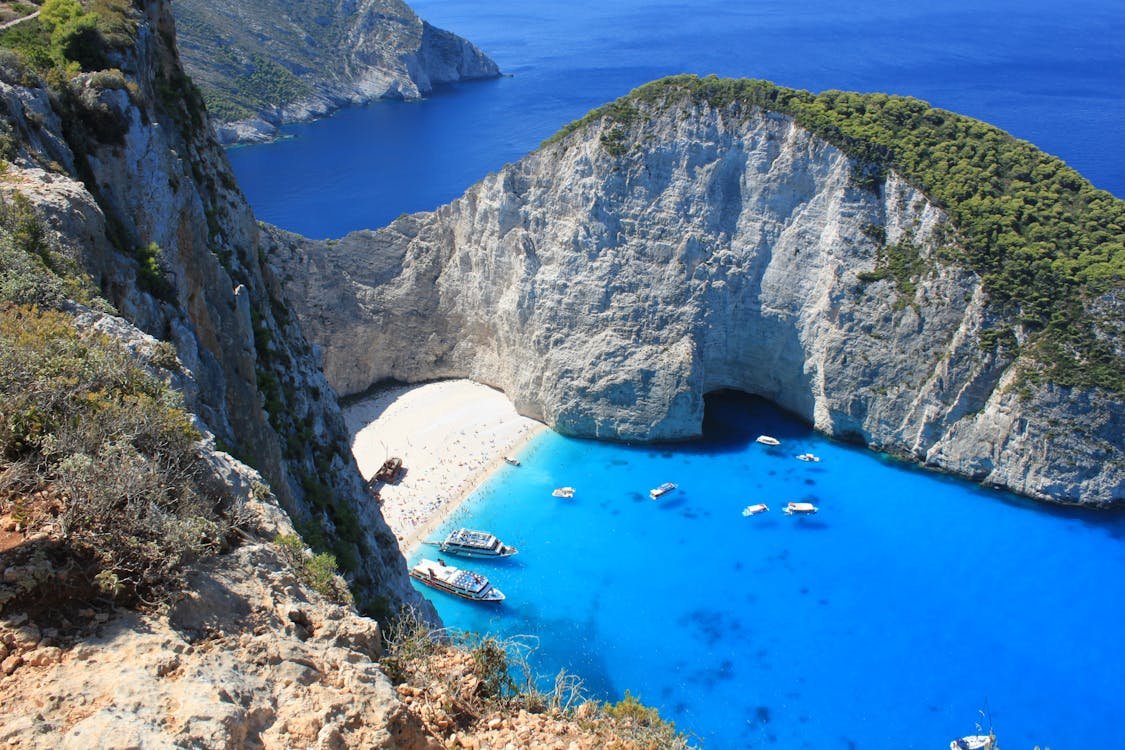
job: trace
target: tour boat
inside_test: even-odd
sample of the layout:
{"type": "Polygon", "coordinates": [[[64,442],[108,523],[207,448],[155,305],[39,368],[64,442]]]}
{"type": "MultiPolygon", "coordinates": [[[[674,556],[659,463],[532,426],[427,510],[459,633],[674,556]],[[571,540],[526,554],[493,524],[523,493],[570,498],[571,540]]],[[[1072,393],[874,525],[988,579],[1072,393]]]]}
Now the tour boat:
{"type": "Polygon", "coordinates": [[[561,487],[555,489],[552,493],[553,497],[566,498],[568,499],[573,497],[575,493],[575,489],[572,487],[561,487]]]}
{"type": "Polygon", "coordinates": [[[665,494],[677,489],[677,484],[669,482],[660,485],[660,486],[649,491],[650,498],[654,500],[665,494]]]}
{"type": "Polygon", "coordinates": [[[950,743],[950,750],[992,750],[994,746],[994,737],[990,735],[976,735],[963,737],[955,740],[950,743]]]}
{"type": "Polygon", "coordinates": [[[789,515],[796,514],[815,514],[819,509],[813,504],[805,502],[790,502],[785,509],[784,512],[789,515]]]}
{"type": "Polygon", "coordinates": [[[517,548],[504,544],[495,536],[486,532],[461,528],[448,534],[443,541],[427,541],[426,544],[438,547],[440,551],[448,554],[469,557],[489,557],[496,558],[512,556],[518,552],[517,548]]]}
{"type": "Polygon", "coordinates": [[[499,602],[505,599],[505,595],[498,589],[491,585],[487,578],[476,573],[451,566],[439,561],[423,559],[410,569],[409,575],[416,580],[432,588],[470,600],[485,602],[499,602]]]}
{"type": "Polygon", "coordinates": [[[804,453],[796,456],[796,459],[807,462],[819,462],[821,458],[811,453],[804,453]]]}
{"type": "Polygon", "coordinates": [[[517,459],[511,456],[504,456],[504,461],[513,466],[520,466],[521,462],[517,459]]]}
{"type": "Polygon", "coordinates": [[[750,516],[765,512],[769,510],[768,506],[762,502],[757,504],[749,505],[744,508],[742,512],[742,516],[750,516]]]}
{"type": "Polygon", "coordinates": [[[771,436],[765,435],[761,435],[756,438],[756,442],[767,445],[772,446],[776,446],[780,444],[780,441],[775,438],[771,436]]]}

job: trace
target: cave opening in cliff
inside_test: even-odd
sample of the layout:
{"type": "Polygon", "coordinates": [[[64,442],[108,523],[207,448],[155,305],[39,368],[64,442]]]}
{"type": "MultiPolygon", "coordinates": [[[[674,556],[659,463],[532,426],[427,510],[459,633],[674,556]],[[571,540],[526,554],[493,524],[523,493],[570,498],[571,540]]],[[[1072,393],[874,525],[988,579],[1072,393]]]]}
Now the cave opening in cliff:
{"type": "Polygon", "coordinates": [[[702,429],[703,437],[711,444],[717,444],[735,450],[753,441],[760,435],[766,434],[781,440],[807,437],[813,429],[797,415],[787,411],[764,397],[734,389],[718,389],[704,395],[705,407],[702,429]]]}

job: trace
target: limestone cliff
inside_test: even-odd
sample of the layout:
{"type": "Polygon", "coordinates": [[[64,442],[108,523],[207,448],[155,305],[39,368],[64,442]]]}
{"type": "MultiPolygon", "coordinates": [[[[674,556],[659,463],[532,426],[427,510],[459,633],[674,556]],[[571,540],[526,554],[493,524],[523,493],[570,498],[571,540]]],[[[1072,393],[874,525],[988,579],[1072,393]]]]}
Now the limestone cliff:
{"type": "Polygon", "coordinates": [[[334,552],[354,582],[361,605],[376,613],[420,600],[409,583],[398,546],[368,494],[353,459],[335,394],[325,381],[297,324],[280,301],[280,282],[262,262],[258,228],[212,132],[198,94],[179,66],[170,3],[155,0],[128,6],[124,17],[134,32],[130,41],[108,48],[105,69],[81,74],[52,89],[9,56],[4,58],[0,95],[3,131],[9,152],[1,186],[7,199],[18,193],[27,197],[58,243],[79,261],[123,318],[112,330],[146,335],[171,343],[178,358],[178,385],[205,436],[261,471],[284,508],[309,538],[334,552]]]}
{"type": "Polygon", "coordinates": [[[894,170],[875,170],[798,124],[792,116],[755,106],[685,97],[656,104],[637,101],[591,118],[542,149],[482,180],[459,199],[430,213],[402,217],[384,229],[354,233],[337,241],[312,242],[274,230],[271,258],[308,336],[321,348],[327,380],[342,394],[358,392],[383,379],[412,380],[467,376],[505,390],[520,411],[569,434],[621,440],[666,440],[699,435],[706,392],[731,388],[765,396],[827,433],[1038,498],[1065,503],[1111,504],[1125,500],[1121,428],[1125,415],[1120,398],[1102,389],[1058,386],[1020,377],[1025,363],[1011,348],[981,346],[982,332],[996,328],[1000,315],[974,272],[955,262],[959,233],[946,212],[894,170]],[[899,279],[886,269],[902,259],[911,271],[899,279]]]}
{"type": "Polygon", "coordinates": [[[499,76],[497,65],[469,41],[420,19],[402,0],[322,0],[297,4],[263,0],[226,1],[179,0],[175,4],[185,67],[202,89],[211,112],[219,120],[218,135],[223,142],[264,140],[274,136],[280,124],[319,117],[339,108],[383,98],[416,99],[430,92],[435,84],[499,76]]]}

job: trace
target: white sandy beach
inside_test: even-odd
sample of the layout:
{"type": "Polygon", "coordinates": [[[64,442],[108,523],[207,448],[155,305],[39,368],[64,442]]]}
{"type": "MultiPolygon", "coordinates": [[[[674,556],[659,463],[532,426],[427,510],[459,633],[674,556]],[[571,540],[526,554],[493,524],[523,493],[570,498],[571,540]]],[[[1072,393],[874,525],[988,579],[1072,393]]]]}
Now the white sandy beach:
{"type": "Polygon", "coordinates": [[[408,386],[396,386],[375,393],[345,409],[345,419],[352,438],[352,449],[364,478],[369,480],[389,456],[401,457],[406,472],[397,484],[379,484],[383,514],[406,555],[428,536],[503,462],[503,457],[515,453],[532,437],[546,427],[539,422],[519,415],[507,397],[501,392],[467,379],[408,386]]]}

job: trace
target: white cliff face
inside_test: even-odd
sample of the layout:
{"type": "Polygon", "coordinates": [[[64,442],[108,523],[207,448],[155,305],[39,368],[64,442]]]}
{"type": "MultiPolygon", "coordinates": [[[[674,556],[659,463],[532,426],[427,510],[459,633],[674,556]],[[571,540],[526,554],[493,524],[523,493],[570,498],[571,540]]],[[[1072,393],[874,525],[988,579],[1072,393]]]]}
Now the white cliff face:
{"type": "Polygon", "coordinates": [[[327,379],[342,393],[356,393],[381,380],[467,376],[503,389],[521,411],[570,434],[625,440],[659,440],[699,435],[705,393],[730,388],[767,397],[824,431],[1037,497],[1065,502],[1111,503],[1122,499],[1120,403],[1100,393],[1046,387],[1021,397],[1009,357],[981,350],[977,334],[992,321],[978,277],[943,260],[939,249],[957,235],[944,213],[893,172],[874,190],[858,186],[850,158],[782,115],[686,105],[642,112],[646,121],[625,131],[602,120],[484,179],[456,201],[431,213],[403,217],[385,229],[318,244],[275,232],[273,256],[307,334],[321,349],[327,379]],[[894,279],[863,280],[878,264],[878,227],[889,245],[907,241],[917,248],[926,268],[903,295],[894,279]],[[1051,429],[1037,419],[1046,413],[1057,423],[1051,429]]]}

